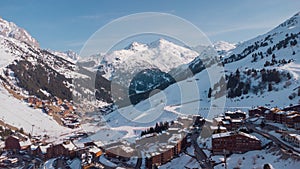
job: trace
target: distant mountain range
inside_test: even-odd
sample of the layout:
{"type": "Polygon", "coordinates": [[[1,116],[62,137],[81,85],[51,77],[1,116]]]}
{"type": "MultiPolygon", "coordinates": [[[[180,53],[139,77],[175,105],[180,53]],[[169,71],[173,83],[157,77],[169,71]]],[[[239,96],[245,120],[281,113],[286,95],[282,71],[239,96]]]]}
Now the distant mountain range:
{"type": "MultiPolygon", "coordinates": [[[[251,98],[250,93],[260,94],[266,97],[272,93],[277,94],[282,91],[280,95],[294,104],[298,102],[299,98],[297,88],[299,88],[298,80],[299,36],[299,13],[298,13],[269,32],[247,41],[237,44],[232,44],[223,41],[217,42],[211,46],[204,47],[200,52],[193,49],[181,46],[163,39],[147,44],[134,42],[127,47],[104,55],[99,53],[100,57],[93,57],[80,60],[78,55],[72,51],[58,52],[41,49],[37,41],[24,30],[13,23],[0,19],[0,24],[1,82],[22,95],[33,95],[45,99],[56,96],[65,99],[71,100],[75,97],[80,100],[96,94],[96,98],[102,102],[112,103],[117,101],[121,102],[129,98],[132,104],[136,104],[145,99],[156,89],[163,90],[174,83],[191,77],[203,71],[207,65],[216,64],[219,57],[225,67],[226,77],[225,81],[230,84],[226,89],[228,98],[239,98],[243,96],[251,98]],[[269,71],[274,69],[280,74],[280,81],[271,78],[266,80],[265,76],[273,76],[269,71]],[[71,82],[75,79],[82,79],[87,85],[76,85],[71,82]],[[112,82],[118,84],[118,91],[111,91],[112,82]],[[95,76],[88,81],[87,76],[95,76]],[[264,75],[264,81],[260,81],[264,75]]],[[[218,97],[221,86],[215,85],[211,90],[211,97],[218,97]]],[[[271,102],[279,106],[284,105],[277,102],[271,102]]],[[[205,93],[211,87],[205,87],[205,93]]]]}

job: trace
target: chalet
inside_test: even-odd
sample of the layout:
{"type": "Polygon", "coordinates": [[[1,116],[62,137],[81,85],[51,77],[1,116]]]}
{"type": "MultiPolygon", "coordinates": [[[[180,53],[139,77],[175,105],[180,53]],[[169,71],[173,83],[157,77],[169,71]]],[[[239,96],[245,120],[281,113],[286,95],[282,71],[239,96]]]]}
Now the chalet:
{"type": "Polygon", "coordinates": [[[211,133],[215,134],[218,133],[222,133],[227,132],[227,131],[226,127],[222,126],[218,125],[220,126],[210,126],[211,133]]]}
{"type": "Polygon", "coordinates": [[[249,116],[251,117],[255,117],[256,115],[263,116],[264,112],[268,110],[269,110],[271,109],[264,107],[260,106],[254,109],[249,110],[249,116]]]}
{"type": "Polygon", "coordinates": [[[284,108],[283,111],[295,111],[300,112],[300,105],[294,105],[296,106],[292,106],[284,108]]]}
{"type": "Polygon", "coordinates": [[[41,149],[39,145],[31,145],[30,148],[30,152],[29,152],[31,155],[39,157],[43,157],[43,154],[41,149]]]}
{"type": "Polygon", "coordinates": [[[260,150],[261,148],[261,142],[257,137],[241,132],[228,132],[224,133],[220,133],[212,135],[212,150],[214,154],[220,154],[227,153],[225,154],[236,153],[242,153],[253,150],[260,150]]]}
{"type": "Polygon", "coordinates": [[[67,156],[69,155],[69,151],[62,145],[64,144],[59,144],[57,145],[51,145],[51,146],[47,148],[47,152],[45,156],[46,159],[57,158],[55,157],[63,156],[67,156]]]}
{"type": "Polygon", "coordinates": [[[229,116],[220,116],[213,119],[213,121],[214,125],[217,126],[222,126],[226,128],[226,129],[230,131],[232,130],[236,130],[242,126],[243,124],[243,119],[241,119],[237,118],[233,119],[229,116]]]}
{"type": "Polygon", "coordinates": [[[270,110],[266,110],[263,115],[264,118],[265,116],[265,120],[270,121],[274,121],[275,116],[274,118],[274,112],[270,110]]]}
{"type": "Polygon", "coordinates": [[[241,110],[239,110],[232,112],[233,111],[229,111],[225,112],[225,116],[228,116],[232,119],[245,119],[246,117],[246,112],[242,112],[241,110]]]}
{"type": "Polygon", "coordinates": [[[221,116],[213,118],[213,122],[216,126],[221,125],[222,125],[222,123],[224,116],[221,116]]]}
{"type": "Polygon", "coordinates": [[[29,105],[30,106],[36,108],[42,108],[43,106],[43,101],[40,99],[36,97],[31,97],[33,96],[29,97],[28,96],[27,101],[29,105]]]}
{"type": "Polygon", "coordinates": [[[289,111],[291,112],[286,112],[286,113],[283,120],[283,124],[286,124],[287,126],[288,127],[298,129],[300,129],[300,113],[293,111],[289,111]]]}
{"type": "Polygon", "coordinates": [[[63,104],[63,100],[57,97],[55,97],[53,101],[54,101],[54,104],[59,105],[63,104]]]}
{"type": "Polygon", "coordinates": [[[39,146],[41,150],[41,157],[42,159],[46,159],[47,155],[47,149],[52,145],[48,144],[43,144],[39,146]]]}
{"type": "Polygon", "coordinates": [[[297,147],[300,147],[300,135],[298,134],[285,133],[282,135],[284,140],[288,142],[297,147]]]}
{"type": "Polygon", "coordinates": [[[14,136],[10,136],[6,138],[5,141],[5,145],[4,149],[9,150],[15,151],[15,152],[20,150],[21,148],[19,141],[20,140],[16,137],[14,136]]]}
{"type": "Polygon", "coordinates": [[[62,146],[64,147],[66,151],[68,151],[67,155],[68,154],[71,158],[74,158],[76,156],[76,152],[75,149],[76,151],[76,146],[70,141],[67,141],[63,142],[62,146]]]}
{"type": "Polygon", "coordinates": [[[95,146],[93,146],[89,148],[89,152],[95,157],[97,158],[101,156],[102,154],[102,153],[101,149],[95,146]]]}

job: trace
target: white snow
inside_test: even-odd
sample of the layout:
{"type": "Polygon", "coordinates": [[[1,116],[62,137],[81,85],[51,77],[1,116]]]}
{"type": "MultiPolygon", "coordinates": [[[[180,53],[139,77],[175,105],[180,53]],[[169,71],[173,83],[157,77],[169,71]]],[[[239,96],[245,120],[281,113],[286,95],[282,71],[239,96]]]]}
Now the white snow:
{"type": "Polygon", "coordinates": [[[226,52],[235,48],[236,46],[237,45],[224,41],[218,41],[213,44],[213,45],[215,49],[216,50],[221,52],[225,51],[226,52]]]}
{"type": "Polygon", "coordinates": [[[41,135],[46,134],[52,137],[57,137],[61,134],[71,132],[71,130],[67,128],[60,126],[56,121],[51,118],[53,117],[46,115],[48,114],[43,113],[41,109],[34,109],[30,107],[23,101],[17,99],[12,96],[1,86],[0,89],[0,104],[1,110],[0,115],[0,119],[13,126],[20,128],[22,127],[26,133],[31,133],[33,128],[33,135],[41,135]]]}
{"type": "MultiPolygon", "coordinates": [[[[242,154],[234,154],[227,158],[227,162],[228,168],[240,167],[240,169],[259,168],[263,168],[264,164],[270,164],[276,169],[280,169],[285,168],[287,169],[298,168],[299,164],[300,161],[296,161],[292,159],[281,159],[280,156],[281,156],[279,152],[275,150],[261,150],[259,151],[252,151],[242,154]],[[244,160],[242,159],[245,158],[244,160]]],[[[218,162],[220,158],[221,159],[223,160],[223,156],[213,156],[213,159],[217,161],[218,162]]],[[[217,169],[224,169],[224,165],[223,167],[222,164],[220,164],[214,167],[217,169]]]]}
{"type": "Polygon", "coordinates": [[[114,163],[105,158],[104,154],[103,156],[102,154],[99,159],[99,162],[105,165],[110,167],[114,167],[114,168],[118,166],[114,163]]]}
{"type": "Polygon", "coordinates": [[[161,169],[171,169],[188,168],[201,168],[199,164],[196,159],[193,158],[185,154],[181,154],[178,158],[175,158],[169,162],[159,167],[161,169]]]}

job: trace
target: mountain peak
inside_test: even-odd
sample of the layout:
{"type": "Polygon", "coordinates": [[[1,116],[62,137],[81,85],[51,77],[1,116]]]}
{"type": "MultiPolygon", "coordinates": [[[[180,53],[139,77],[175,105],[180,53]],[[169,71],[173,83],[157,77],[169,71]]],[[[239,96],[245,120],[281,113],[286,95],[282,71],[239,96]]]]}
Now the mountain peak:
{"type": "Polygon", "coordinates": [[[11,38],[13,38],[20,41],[25,42],[33,46],[38,47],[39,47],[39,45],[38,41],[31,36],[27,31],[22,28],[18,27],[15,23],[7,21],[0,17],[0,35],[11,38]]]}
{"type": "Polygon", "coordinates": [[[172,45],[173,45],[175,44],[171,42],[162,38],[161,38],[153,42],[151,42],[148,46],[151,48],[155,48],[167,46],[172,45]]]}
{"type": "Polygon", "coordinates": [[[147,48],[147,46],[148,45],[137,42],[132,42],[129,46],[125,48],[126,50],[139,51],[146,50],[147,48]]]}

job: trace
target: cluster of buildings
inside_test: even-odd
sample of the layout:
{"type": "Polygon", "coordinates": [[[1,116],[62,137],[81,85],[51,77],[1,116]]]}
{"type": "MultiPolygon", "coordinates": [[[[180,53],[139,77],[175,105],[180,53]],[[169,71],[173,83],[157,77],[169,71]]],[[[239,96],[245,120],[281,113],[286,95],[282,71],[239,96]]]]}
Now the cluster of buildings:
{"type": "MultiPolygon", "coordinates": [[[[99,156],[102,155],[102,150],[94,144],[89,143],[83,144],[77,144],[70,139],[60,142],[55,143],[35,142],[28,140],[25,141],[15,136],[9,136],[5,139],[4,146],[0,148],[1,152],[8,152],[14,155],[18,155],[17,161],[18,159],[20,162],[23,157],[26,157],[30,164],[32,159],[38,159],[42,162],[53,158],[62,157],[67,157],[71,159],[78,158],[82,160],[83,167],[85,165],[91,164],[98,161],[99,156]]],[[[0,165],[5,165],[1,162],[10,158],[7,156],[1,156],[3,161],[0,160],[0,165]]],[[[79,136],[83,134],[78,133],[79,136]]]]}
{"type": "Polygon", "coordinates": [[[212,152],[215,154],[223,154],[238,153],[242,153],[253,150],[260,150],[261,148],[261,142],[258,138],[254,136],[238,130],[243,127],[244,123],[244,121],[246,118],[246,112],[243,112],[239,110],[236,111],[228,111],[223,114],[225,115],[221,115],[217,117],[213,118],[213,123],[210,127],[212,135],[212,152]]]}
{"type": "Polygon", "coordinates": [[[170,161],[175,157],[177,157],[184,149],[187,145],[187,141],[186,132],[181,129],[177,128],[169,128],[167,131],[160,134],[153,134],[147,135],[141,138],[136,140],[136,146],[143,154],[145,162],[146,167],[149,168],[157,167],[170,161]]]}
{"type": "Polygon", "coordinates": [[[53,118],[60,124],[70,128],[78,128],[80,125],[80,121],[78,117],[75,112],[76,108],[72,103],[66,100],[63,100],[57,97],[52,98],[54,99],[48,100],[42,100],[36,97],[32,96],[29,97],[25,99],[30,107],[42,109],[45,113],[56,118],[53,118]]]}
{"type": "Polygon", "coordinates": [[[91,166],[91,164],[98,164],[103,165],[100,158],[104,157],[110,161],[115,162],[119,164],[123,163],[125,167],[135,167],[136,162],[129,166],[130,162],[133,158],[142,160],[142,164],[149,168],[157,167],[170,161],[181,153],[188,145],[187,133],[190,132],[186,129],[193,125],[197,117],[181,117],[172,122],[167,130],[160,133],[153,133],[145,135],[135,139],[111,141],[111,137],[117,136],[117,134],[106,131],[94,134],[101,134],[96,137],[87,137],[87,133],[74,133],[74,135],[67,137],[64,140],[47,143],[38,139],[34,139],[34,137],[30,140],[25,141],[15,136],[8,136],[5,140],[2,150],[16,154],[23,152],[30,160],[35,158],[39,159],[43,162],[53,158],[63,157],[74,158],[80,158],[82,167],[91,166]]]}
{"type": "Polygon", "coordinates": [[[283,140],[284,140],[290,143],[294,146],[299,148],[300,146],[300,136],[299,134],[291,133],[283,133],[282,136],[283,140]]]}
{"type": "Polygon", "coordinates": [[[180,117],[176,120],[172,122],[167,130],[160,133],[152,133],[144,135],[136,139],[134,143],[128,144],[121,143],[117,145],[109,146],[105,149],[105,156],[114,161],[113,159],[117,160],[121,160],[128,161],[132,157],[142,158],[141,159],[146,168],[154,168],[162,165],[170,161],[174,158],[178,157],[179,154],[182,153],[189,144],[187,137],[188,129],[197,121],[201,121],[198,116],[192,116],[188,117],[180,117]]]}
{"type": "Polygon", "coordinates": [[[243,125],[243,121],[246,117],[246,113],[239,110],[233,112],[232,111],[228,111],[223,115],[221,115],[215,118],[213,118],[213,122],[215,126],[220,126],[224,127],[229,131],[236,130],[242,126],[243,125]]]}
{"type": "MultiPolygon", "coordinates": [[[[265,121],[270,122],[281,124],[282,124],[289,128],[297,130],[300,130],[300,106],[295,106],[282,109],[276,108],[268,109],[270,108],[262,107],[263,106],[250,110],[249,111],[249,116],[252,117],[263,117],[265,121]]],[[[282,134],[282,139],[296,147],[300,147],[300,135],[298,134],[294,131],[283,131],[279,132],[282,134]]]]}
{"type": "Polygon", "coordinates": [[[257,107],[257,108],[250,110],[249,111],[249,116],[252,117],[258,117],[256,116],[264,117],[265,120],[271,122],[283,124],[290,128],[293,128],[299,130],[300,128],[300,112],[292,109],[284,109],[274,108],[270,109],[265,107],[257,107]]]}

